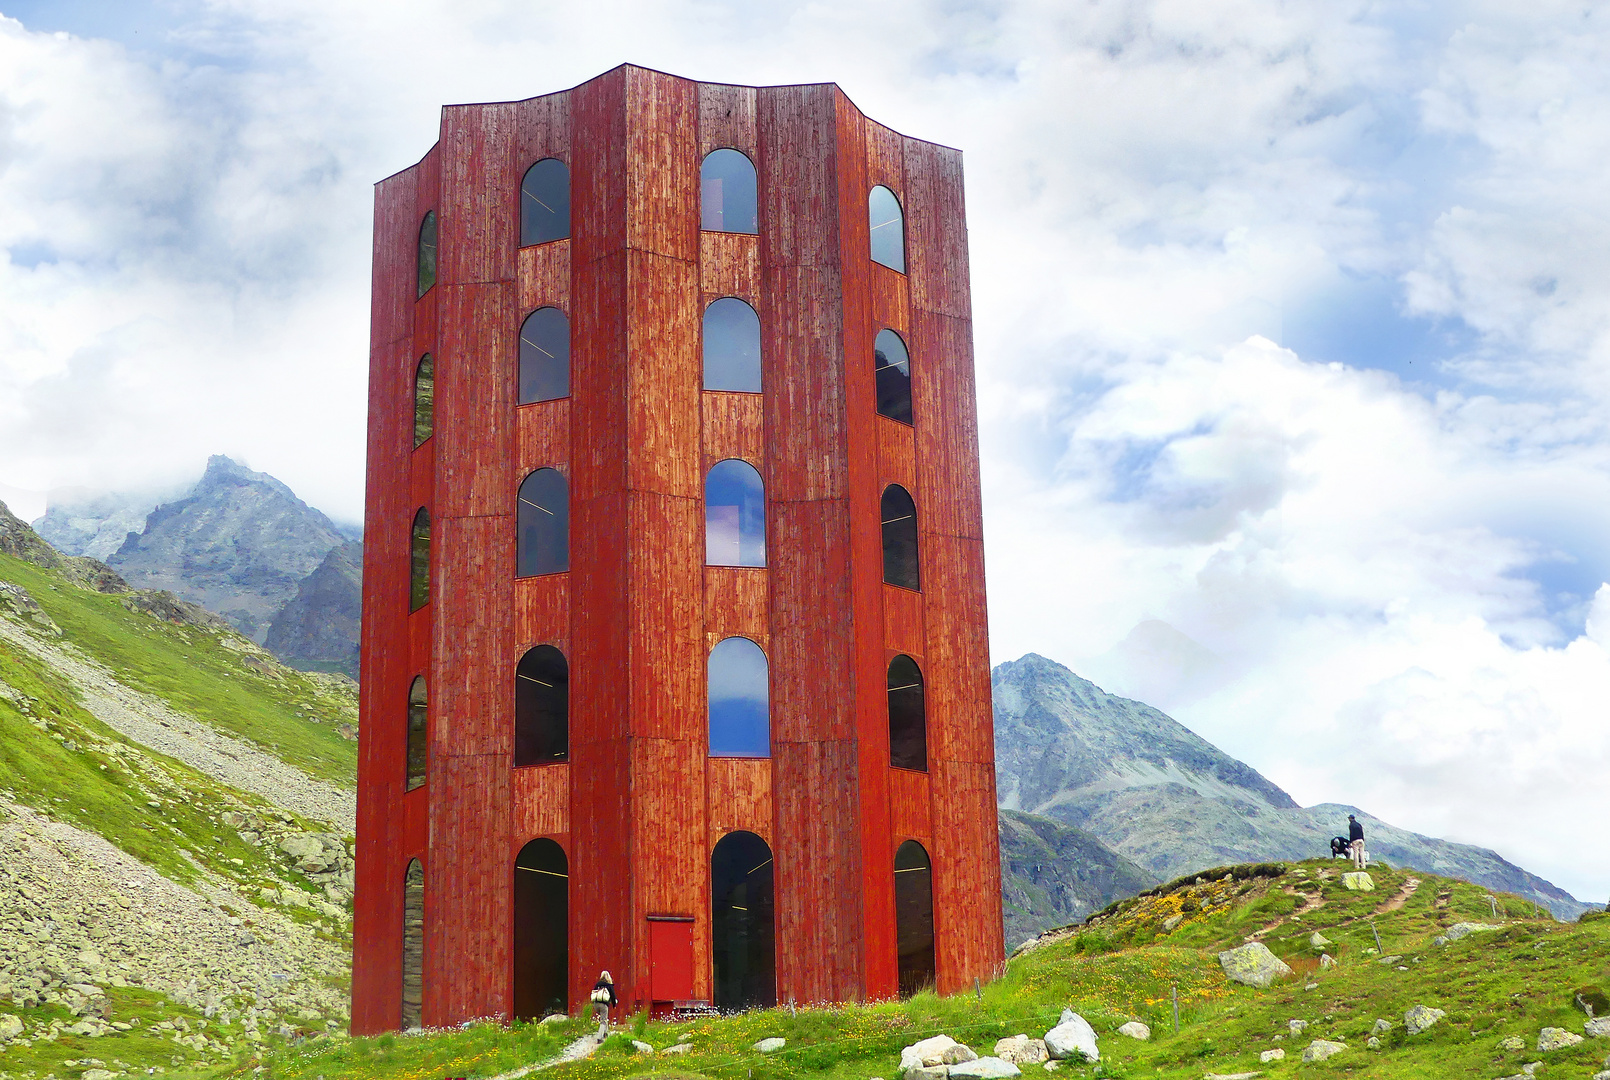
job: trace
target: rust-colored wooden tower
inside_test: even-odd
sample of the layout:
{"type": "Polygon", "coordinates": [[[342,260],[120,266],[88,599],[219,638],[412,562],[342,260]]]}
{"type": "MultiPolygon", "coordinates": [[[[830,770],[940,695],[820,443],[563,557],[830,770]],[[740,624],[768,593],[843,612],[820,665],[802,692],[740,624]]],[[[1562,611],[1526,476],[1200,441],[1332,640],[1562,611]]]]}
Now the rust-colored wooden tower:
{"type": "Polygon", "coordinates": [[[992,976],[1003,956],[967,247],[960,152],[903,136],[866,118],[834,84],[755,88],[695,82],[625,65],[570,90],[522,101],[444,107],[439,141],[420,162],[376,186],[353,1000],[354,1033],[515,1013],[517,857],[537,837],[556,842],[567,864],[559,895],[570,915],[558,933],[569,1006],[580,1007],[600,969],[610,969],[626,1008],[713,998],[711,855],[725,835],[752,832],[771,850],[775,1001],[892,998],[898,991],[895,849],[915,839],[931,857],[933,979],[944,993],[992,976]],[[713,645],[735,635],[758,643],[769,666],[769,756],[712,757],[708,741],[706,665],[713,645]],[[765,567],[706,565],[705,475],[726,458],[749,462],[764,481],[765,567]],[[516,666],[534,646],[553,645],[569,663],[568,752],[556,763],[515,766],[516,666]],[[702,318],[720,297],[740,297],[760,316],[762,392],[703,390],[702,318]],[[553,467],[568,481],[568,570],[517,575],[517,495],[525,476],[553,467]],[[569,385],[565,396],[519,405],[520,328],[528,313],[550,305],[569,315],[569,385]],[[742,152],[759,176],[755,233],[701,230],[701,162],[721,147],[742,152]],[[920,665],[926,712],[926,769],[891,766],[891,661],[904,654],[920,665]],[[522,246],[522,177],[544,158],[569,168],[569,237],[522,246]],[[916,511],[921,590],[886,584],[883,494],[891,484],[910,492],[916,511]],[[873,340],[888,328],[909,347],[910,424],[879,414],[873,340]],[[870,259],[869,193],[883,186],[904,210],[904,273],[870,259]],[[433,418],[416,441],[416,381],[424,355],[433,357],[433,418]],[[429,600],[411,610],[411,551],[428,559],[429,600]],[[435,233],[434,283],[420,280],[421,232],[428,213],[435,233]],[[409,786],[410,717],[429,746],[409,786]],[[412,540],[416,517],[430,520],[427,546],[412,540]]]}

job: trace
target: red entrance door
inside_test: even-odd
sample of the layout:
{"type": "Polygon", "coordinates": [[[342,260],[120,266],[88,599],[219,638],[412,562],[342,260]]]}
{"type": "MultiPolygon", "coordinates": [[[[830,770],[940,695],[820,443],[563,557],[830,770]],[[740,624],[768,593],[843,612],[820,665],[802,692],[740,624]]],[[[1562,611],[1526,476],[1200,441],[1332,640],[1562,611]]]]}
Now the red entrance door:
{"type": "Polygon", "coordinates": [[[693,999],[693,918],[684,916],[649,916],[650,944],[650,990],[654,1014],[668,1012],[675,1003],[693,999]]]}

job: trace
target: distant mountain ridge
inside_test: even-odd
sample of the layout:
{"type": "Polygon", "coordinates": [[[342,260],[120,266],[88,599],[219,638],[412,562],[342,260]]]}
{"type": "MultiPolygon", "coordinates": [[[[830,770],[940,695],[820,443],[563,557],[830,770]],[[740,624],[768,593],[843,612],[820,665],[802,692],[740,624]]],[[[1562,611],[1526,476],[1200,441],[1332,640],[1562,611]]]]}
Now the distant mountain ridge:
{"type": "Polygon", "coordinates": [[[1002,808],[1053,819],[1081,830],[1162,880],[1234,862],[1312,858],[1326,852],[1329,838],[1344,828],[1350,811],[1363,821],[1371,854],[1390,863],[1458,877],[1532,898],[1563,918],[1573,918],[1587,907],[1563,890],[1485,848],[1428,837],[1390,825],[1355,807],[1325,804],[1304,809],[1275,784],[1153,707],[1109,694],[1055,662],[1032,653],[992,671],[998,800],[1002,808]]]}

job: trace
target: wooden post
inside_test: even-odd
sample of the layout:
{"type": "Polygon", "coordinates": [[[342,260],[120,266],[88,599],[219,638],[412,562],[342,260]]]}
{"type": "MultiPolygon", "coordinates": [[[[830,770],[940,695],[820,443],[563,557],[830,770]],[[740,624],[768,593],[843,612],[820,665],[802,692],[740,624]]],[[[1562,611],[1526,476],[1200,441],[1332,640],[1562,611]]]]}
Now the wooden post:
{"type": "Polygon", "coordinates": [[[1384,955],[1384,951],[1374,919],[1372,917],[1370,924],[1376,944],[1378,955],[1384,955]]]}
{"type": "Polygon", "coordinates": [[[1174,1033],[1177,1035],[1179,1031],[1179,1009],[1177,991],[1177,984],[1171,984],[1171,994],[1173,1014],[1173,1019],[1174,1033]]]}

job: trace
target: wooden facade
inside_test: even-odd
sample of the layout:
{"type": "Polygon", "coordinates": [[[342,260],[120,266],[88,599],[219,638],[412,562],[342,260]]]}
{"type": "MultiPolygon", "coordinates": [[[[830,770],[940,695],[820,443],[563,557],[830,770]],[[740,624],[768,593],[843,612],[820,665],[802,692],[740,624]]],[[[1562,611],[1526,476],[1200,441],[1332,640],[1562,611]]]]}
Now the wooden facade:
{"type": "Polygon", "coordinates": [[[580,1007],[599,969],[610,969],[627,1009],[650,1002],[651,949],[677,926],[692,926],[692,997],[711,998],[710,877],[714,845],[734,829],[757,833],[775,853],[775,997],[800,1002],[889,998],[897,992],[893,857],[903,840],[918,839],[932,855],[937,989],[952,993],[994,973],[1003,955],[967,253],[960,152],[905,137],[865,118],[834,84],[756,88],[699,83],[625,65],[571,90],[525,101],[445,107],[438,142],[420,162],[376,186],[353,1006],[355,1034],[397,1028],[401,1009],[404,875],[412,858],[424,866],[423,1023],[433,1026],[511,1013],[513,863],[532,838],[553,838],[569,858],[569,1004],[580,1007]],[[713,644],[733,634],[753,638],[769,659],[771,756],[749,760],[708,756],[705,663],[713,644]],[[703,480],[711,464],[734,456],[757,467],[766,487],[766,567],[704,566],[703,480]],[[570,662],[569,755],[563,764],[513,767],[514,668],[524,651],[545,642],[570,662]],[[702,391],[701,320],[705,305],[724,295],[745,299],[761,316],[763,394],[702,391]],[[570,483],[570,571],[516,578],[516,488],[537,467],[556,467],[570,483]],[[571,319],[570,396],[517,405],[518,327],[533,308],[553,305],[571,319]],[[758,168],[758,235],[700,231],[700,161],[717,147],[741,150],[758,168]],[[928,770],[890,768],[886,672],[899,652],[916,658],[927,682],[928,770]],[[519,236],[521,175],[546,156],[570,168],[571,238],[522,248],[519,236]],[[891,482],[907,488],[919,508],[921,592],[883,584],[880,493],[891,482]],[[911,351],[913,425],[876,414],[872,340],[881,328],[898,330],[911,351]],[[869,261],[868,191],[877,184],[896,193],[905,213],[906,273],[869,261]],[[427,783],[405,793],[406,700],[417,675],[429,690],[427,783]],[[430,603],[409,612],[409,529],[419,507],[431,514],[430,603]],[[414,446],[414,372],[424,353],[435,357],[434,434],[414,446]],[[415,293],[419,229],[428,210],[437,214],[439,245],[435,286],[415,293]]]}

